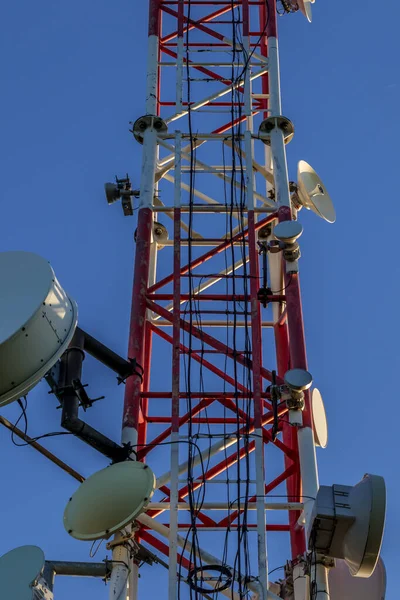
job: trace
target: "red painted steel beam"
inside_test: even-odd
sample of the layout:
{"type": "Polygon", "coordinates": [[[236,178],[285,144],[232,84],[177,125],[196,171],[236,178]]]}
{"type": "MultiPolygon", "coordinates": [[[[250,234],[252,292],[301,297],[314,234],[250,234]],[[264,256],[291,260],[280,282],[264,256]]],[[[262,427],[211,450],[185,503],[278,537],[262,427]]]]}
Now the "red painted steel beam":
{"type": "MultiPolygon", "coordinates": [[[[208,20],[203,22],[209,22],[230,11],[231,11],[231,4],[227,5],[225,2],[225,7],[226,8],[213,12],[203,18],[208,20]]],[[[164,44],[178,37],[178,31],[175,31],[161,38],[160,43],[164,44]]],[[[190,25],[183,28],[183,34],[196,28],[196,22],[192,20],[189,20],[190,25]]],[[[162,9],[172,15],[178,17],[178,13],[165,7],[170,3],[163,2],[162,9]]],[[[213,4],[208,4],[209,7],[219,4],[216,2],[211,3],[213,4]]],[[[185,17],[184,23],[188,23],[188,19],[185,17]]]]}
{"type": "MultiPolygon", "coordinates": [[[[149,273],[150,255],[150,242],[152,223],[152,213],[150,209],[144,208],[139,210],[138,221],[134,272],[128,348],[128,356],[130,360],[135,360],[142,367],[145,363],[145,328],[147,307],[146,300],[149,273]]],[[[127,378],[125,387],[123,417],[123,428],[130,428],[138,431],[142,385],[140,375],[133,374],[127,378]]],[[[148,371],[145,377],[149,377],[148,371]]],[[[149,370],[149,363],[146,368],[149,370]]]]}
{"type": "MultiPolygon", "coordinates": [[[[229,86],[232,85],[232,81],[219,75],[213,71],[200,66],[195,66],[191,67],[198,71],[219,82],[229,86]]],[[[166,47],[160,45],[161,52],[162,52],[176,59],[178,56],[176,53],[166,47]]],[[[183,61],[185,65],[187,62],[187,60],[184,56],[183,61]]],[[[189,66],[192,61],[189,60],[189,66]]],[[[236,88],[239,89],[241,88],[236,88]]]]}
{"type": "MultiPolygon", "coordinates": [[[[244,447],[225,458],[216,465],[208,470],[207,470],[205,474],[195,480],[192,485],[193,492],[200,487],[207,481],[211,480],[219,475],[235,464],[254,450],[255,446],[255,442],[251,441],[247,447],[244,447]]],[[[188,485],[180,489],[180,496],[184,498],[188,495],[188,485]]]]}
{"type": "MultiPolygon", "coordinates": [[[[235,301],[242,302],[251,302],[250,296],[240,295],[242,294],[235,295],[213,294],[205,294],[201,293],[193,295],[187,294],[180,294],[180,300],[187,301],[192,298],[198,301],[218,301],[231,302],[235,301]]],[[[156,300],[160,301],[173,300],[173,294],[159,294],[148,294],[147,297],[150,300],[156,300]]],[[[285,302],[286,298],[285,295],[273,295],[268,296],[268,302],[285,302]]],[[[255,300],[258,306],[260,305],[256,295],[255,300]]],[[[257,287],[257,281],[255,283],[257,287]]]]}
{"type": "MultiPolygon", "coordinates": [[[[237,419],[233,418],[213,417],[198,417],[190,419],[193,424],[230,424],[243,423],[245,422],[242,418],[237,419]]],[[[171,417],[155,417],[151,416],[146,418],[146,422],[153,424],[165,424],[171,422],[171,417]]]]}
{"type": "MultiPolygon", "coordinates": [[[[274,328],[277,359],[278,373],[283,377],[286,371],[291,368],[288,332],[286,321],[282,323],[278,321],[274,328]]],[[[306,547],[304,530],[299,528],[297,524],[300,512],[296,511],[290,511],[289,515],[290,535],[292,558],[295,558],[306,551],[306,547]]],[[[300,501],[301,493],[301,482],[299,461],[297,463],[291,476],[286,479],[286,486],[288,497],[291,501],[300,501]]],[[[284,421],[283,426],[283,441],[287,445],[296,453],[298,452],[297,429],[293,427],[288,423],[284,421]]],[[[286,470],[290,467],[291,462],[286,455],[284,459],[286,470]]]]}
{"type": "MultiPolygon", "coordinates": [[[[285,470],[282,474],[275,478],[275,479],[265,486],[265,496],[269,493],[279,485],[282,483],[292,474],[296,464],[292,464],[292,466],[285,470]]],[[[228,527],[234,521],[235,521],[239,514],[243,513],[243,509],[239,510],[235,510],[226,517],[219,522],[218,525],[224,527],[228,527]]],[[[249,499],[250,503],[256,501],[257,497],[254,496],[249,499]]],[[[289,530],[289,526],[287,526],[287,530],[289,530]]]]}
{"type": "MultiPolygon", "coordinates": [[[[243,231],[238,233],[230,239],[223,240],[220,245],[212,249],[190,263],[181,268],[180,272],[181,276],[201,265],[231,246],[231,244],[238,242],[248,235],[248,228],[243,231]]],[[[173,274],[171,274],[159,281],[148,289],[148,295],[153,293],[165,285],[172,282],[173,278],[173,274]]],[[[274,221],[277,217],[277,213],[273,213],[258,222],[255,226],[255,230],[258,230],[264,226],[274,221]]],[[[226,129],[214,130],[219,133],[223,133],[226,129]]]]}
{"type": "MultiPolygon", "coordinates": [[[[164,543],[160,540],[149,533],[145,527],[141,527],[139,534],[142,540],[150,544],[154,548],[158,550],[164,554],[164,555],[169,556],[169,547],[164,543]]],[[[193,566],[182,554],[178,554],[178,563],[183,567],[189,571],[192,570],[193,566]]]]}
{"type": "MultiPolygon", "coordinates": [[[[229,356],[233,354],[233,350],[212,336],[193,326],[188,322],[181,318],[181,328],[212,347],[220,351],[225,355],[229,356]]],[[[172,317],[170,312],[152,301],[148,300],[147,302],[148,308],[168,321],[172,322],[172,317]]],[[[252,362],[241,354],[235,354],[235,360],[244,366],[252,368],[252,362]]],[[[270,381],[272,376],[270,371],[263,367],[261,370],[262,377],[270,381]]],[[[278,383],[284,383],[280,379],[278,383]]]]}
{"type": "MultiPolygon", "coordinates": [[[[289,532],[289,525],[285,524],[267,524],[265,530],[271,532],[289,532]]],[[[184,530],[189,529],[194,526],[189,523],[181,523],[178,528],[184,530]]],[[[246,524],[246,529],[257,531],[257,524],[246,524]]],[[[200,530],[203,529],[207,529],[208,526],[201,524],[197,524],[196,528],[200,530]]],[[[221,528],[217,525],[212,527],[215,529],[221,529],[221,533],[222,532],[226,532],[226,527],[221,527],[221,528]]],[[[229,527],[233,532],[238,526],[233,525],[229,527]]],[[[163,523],[164,526],[168,527],[168,523],[163,523]]]]}
{"type": "MultiPolygon", "coordinates": [[[[214,365],[208,361],[202,356],[200,356],[192,350],[192,358],[199,363],[205,368],[217,375],[222,379],[233,386],[235,386],[235,382],[233,378],[232,378],[214,365]]],[[[164,331],[153,324],[152,325],[152,331],[158,335],[163,339],[172,343],[173,341],[172,337],[170,336],[164,331]]],[[[246,387],[239,383],[237,383],[237,388],[246,394],[251,393],[246,387]]],[[[180,351],[187,353],[189,352],[189,348],[184,345],[185,344],[180,343],[180,351]]]]}
{"type": "Polygon", "coordinates": [[[147,436],[148,397],[144,394],[149,391],[150,385],[151,352],[152,348],[152,333],[149,322],[146,322],[145,329],[145,342],[144,361],[143,368],[144,370],[142,391],[144,392],[141,394],[138,429],[138,444],[139,448],[145,443],[147,436]]]}
{"type": "MultiPolygon", "coordinates": [[[[254,396],[252,392],[246,393],[234,393],[234,391],[218,392],[199,392],[190,392],[190,397],[193,399],[203,398],[216,399],[223,399],[225,398],[230,399],[234,397],[238,399],[250,399],[254,396]]],[[[147,392],[143,393],[147,398],[166,399],[172,398],[173,396],[172,392],[160,392],[147,392]]],[[[184,399],[188,397],[188,392],[179,392],[179,397],[184,399]]],[[[261,397],[270,397],[269,393],[263,393],[261,397]]]]}
{"type": "MultiPolygon", "coordinates": [[[[204,525],[209,527],[213,527],[217,525],[216,521],[203,513],[202,511],[196,509],[195,513],[197,518],[201,520],[204,525]]],[[[165,500],[167,502],[170,497],[170,491],[167,486],[163,486],[158,489],[162,492],[167,496],[165,500]]],[[[148,516],[157,516],[161,511],[148,511],[148,516]]],[[[187,503],[179,491],[179,496],[178,501],[187,503]]]]}
{"type": "MultiPolygon", "coordinates": [[[[169,427],[159,435],[151,441],[146,444],[144,448],[138,450],[137,454],[138,460],[144,457],[152,450],[158,446],[166,440],[170,435],[173,427],[169,427]]],[[[214,399],[213,398],[209,399],[202,399],[199,403],[183,416],[179,418],[179,427],[180,427],[188,422],[192,416],[194,416],[198,414],[208,406],[213,403],[214,399]]]]}

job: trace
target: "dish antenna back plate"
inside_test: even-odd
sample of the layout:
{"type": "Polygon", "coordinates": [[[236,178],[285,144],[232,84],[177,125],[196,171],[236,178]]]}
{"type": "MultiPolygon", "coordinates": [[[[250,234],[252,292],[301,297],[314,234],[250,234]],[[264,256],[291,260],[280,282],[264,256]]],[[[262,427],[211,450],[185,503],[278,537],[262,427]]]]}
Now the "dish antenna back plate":
{"type": "Polygon", "coordinates": [[[368,578],[353,577],[350,572],[344,560],[337,559],[335,568],[329,570],[329,584],[331,600],[356,600],[360,598],[364,600],[384,600],[386,592],[386,569],[383,561],[380,557],[372,575],[368,578]]]}
{"type": "Polygon", "coordinates": [[[320,391],[315,387],[312,392],[311,402],[312,408],[312,415],[314,427],[314,437],[315,445],[322,448],[326,448],[328,441],[328,428],[326,414],[324,405],[322,397],[320,391]]]}
{"type": "Polygon", "coordinates": [[[151,469],[143,463],[134,461],[126,461],[114,464],[95,473],[83,482],[67,504],[64,514],[64,527],[71,536],[80,540],[94,540],[102,538],[108,538],[114,533],[121,530],[145,510],[155,489],[155,478],[151,469]]]}
{"type": "Polygon", "coordinates": [[[32,600],[33,596],[33,592],[32,588],[38,579],[43,569],[45,562],[45,557],[43,552],[38,546],[26,545],[12,550],[0,557],[0,580],[1,598],[7,599],[24,600],[32,600]]]}

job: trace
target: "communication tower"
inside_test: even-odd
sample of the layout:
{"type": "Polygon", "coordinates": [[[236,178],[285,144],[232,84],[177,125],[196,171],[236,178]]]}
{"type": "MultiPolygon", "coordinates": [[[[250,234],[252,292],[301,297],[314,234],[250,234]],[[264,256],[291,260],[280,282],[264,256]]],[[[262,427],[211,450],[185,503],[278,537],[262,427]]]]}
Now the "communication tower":
{"type": "Polygon", "coordinates": [[[282,113],[277,14],[301,11],[311,22],[312,0],[179,0],[150,0],[145,110],[131,125],[132,142],[142,146],[143,155],[140,186],[133,190],[129,176],[105,185],[107,203],[121,202],[124,216],[137,219],[128,359],[122,358],[77,326],[77,308],[57,281],[51,267],[39,257],[25,253],[0,254],[0,269],[9,289],[2,312],[13,316],[0,342],[0,405],[20,399],[44,376],[62,406],[61,425],[111,459],[112,464],[85,480],[35,442],[35,447],[82,483],[66,505],[64,520],[66,531],[78,540],[107,539],[113,557],[107,564],[45,563],[38,548],[28,546],[0,559],[0,572],[21,561],[33,565],[23,580],[24,599],[51,596],[54,574],[89,574],[108,578],[111,600],[147,598],[145,577],[139,582],[140,565],[145,562],[168,568],[168,584],[162,598],[231,598],[317,600],[363,597],[380,600],[384,592],[384,568],[379,556],[385,517],[385,487],[381,476],[367,475],[355,486],[319,486],[315,446],[327,446],[327,425],[321,393],[313,386],[313,373],[308,370],[299,278],[301,267],[301,209],[309,209],[328,223],[335,223],[335,209],[323,182],[308,162],[299,161],[297,182],[289,181],[285,147],[294,136],[294,124],[282,113]],[[89,426],[79,415],[79,408],[93,406],[80,380],[85,351],[114,371],[125,386],[121,441],[115,442],[89,426]],[[274,544],[287,560],[283,577],[269,579],[268,554],[274,544]],[[164,378],[154,377],[153,348],[162,348],[164,378]],[[29,354],[33,359],[22,364],[15,357],[29,354]],[[32,293],[23,297],[27,284],[32,293]]]}

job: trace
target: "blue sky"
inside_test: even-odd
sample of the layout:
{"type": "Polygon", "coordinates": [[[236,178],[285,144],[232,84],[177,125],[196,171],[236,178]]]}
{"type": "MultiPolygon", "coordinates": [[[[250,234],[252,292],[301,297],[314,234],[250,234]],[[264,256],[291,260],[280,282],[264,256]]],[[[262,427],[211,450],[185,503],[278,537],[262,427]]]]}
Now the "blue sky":
{"type": "MultiPolygon", "coordinates": [[[[316,384],[323,393],[328,415],[330,440],[326,451],[317,451],[321,484],[356,484],[367,471],[385,476],[388,490],[388,511],[383,553],[388,572],[388,600],[396,600],[396,553],[400,529],[395,498],[399,494],[398,473],[397,375],[400,363],[398,305],[398,227],[400,210],[397,195],[399,121],[396,117],[400,99],[397,38],[399,8],[395,2],[378,12],[376,2],[346,3],[346,13],[339,3],[318,0],[314,6],[314,22],[310,26],[300,14],[280,19],[283,110],[295,123],[296,135],[288,150],[289,169],[294,180],[298,159],[308,160],[323,178],[337,207],[337,223],[331,226],[304,210],[300,217],[305,230],[302,240],[302,287],[309,362],[316,384]]],[[[103,182],[128,171],[135,186],[139,180],[141,153],[128,131],[129,122],[144,113],[147,2],[80,2],[56,3],[45,0],[39,3],[18,0],[1,8],[1,192],[0,251],[19,249],[36,252],[50,260],[62,284],[78,302],[81,326],[123,355],[126,351],[134,249],[132,220],[124,219],[118,207],[108,208],[103,196],[103,182]]],[[[50,560],[88,560],[89,546],[70,539],[61,525],[64,506],[76,483],[30,448],[15,448],[6,429],[1,431],[0,446],[3,458],[0,509],[3,516],[0,554],[26,542],[41,546],[50,560]]],[[[108,373],[88,359],[86,372],[93,396],[107,391],[107,400],[91,411],[88,421],[117,440],[120,434],[122,393],[108,373]]],[[[29,397],[29,434],[34,435],[59,429],[59,412],[43,383],[29,397]]],[[[55,438],[45,444],[85,476],[106,465],[104,459],[74,439],[55,438]]],[[[99,583],[60,578],[56,583],[56,600],[82,600],[90,594],[107,599],[107,590],[99,583]]],[[[14,404],[0,411],[12,421],[19,415],[14,404]]],[[[143,577],[154,577],[154,570],[145,567],[143,577]]],[[[105,558],[101,548],[96,558],[105,558]]]]}

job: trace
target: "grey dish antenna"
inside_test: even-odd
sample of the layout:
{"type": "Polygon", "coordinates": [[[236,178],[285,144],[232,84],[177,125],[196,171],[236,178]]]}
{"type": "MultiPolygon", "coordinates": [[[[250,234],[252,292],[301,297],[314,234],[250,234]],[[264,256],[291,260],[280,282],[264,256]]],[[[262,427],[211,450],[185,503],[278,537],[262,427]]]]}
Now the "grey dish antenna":
{"type": "Polygon", "coordinates": [[[57,280],[53,270],[47,261],[36,254],[19,251],[0,253],[0,277],[2,284],[2,291],[0,295],[0,313],[2,317],[0,323],[0,406],[10,403],[30,391],[54,365],[69,345],[77,324],[77,305],[66,293],[57,280]]]}
{"type": "Polygon", "coordinates": [[[102,538],[108,538],[113,534],[129,524],[144,511],[155,489],[155,478],[151,469],[141,462],[125,461],[110,466],[95,473],[83,482],[67,504],[64,514],[64,527],[71,536],[80,540],[94,540],[102,538]]]}
{"type": "Polygon", "coordinates": [[[386,590],[386,569],[383,561],[380,557],[372,575],[368,578],[353,577],[350,572],[344,560],[336,560],[335,568],[329,570],[329,581],[330,595],[333,600],[357,600],[361,598],[364,600],[385,600],[386,590]]]}
{"type": "Polygon", "coordinates": [[[334,558],[344,560],[352,576],[368,578],[372,575],[379,558],[384,529],[386,508],[386,491],[384,479],[379,476],[367,474],[359,483],[352,487],[342,485],[320,486],[313,510],[309,535],[309,545],[310,549],[334,558]]]}
{"type": "Polygon", "coordinates": [[[312,167],[305,161],[301,160],[298,164],[298,197],[302,206],[309,210],[311,210],[316,214],[328,222],[333,224],[336,220],[336,214],[333,203],[321,179],[312,167]]]}
{"type": "Polygon", "coordinates": [[[0,580],[1,598],[5,600],[33,600],[37,597],[34,593],[34,589],[39,579],[45,563],[44,553],[39,547],[35,546],[27,545],[12,550],[0,557],[0,580]]]}

